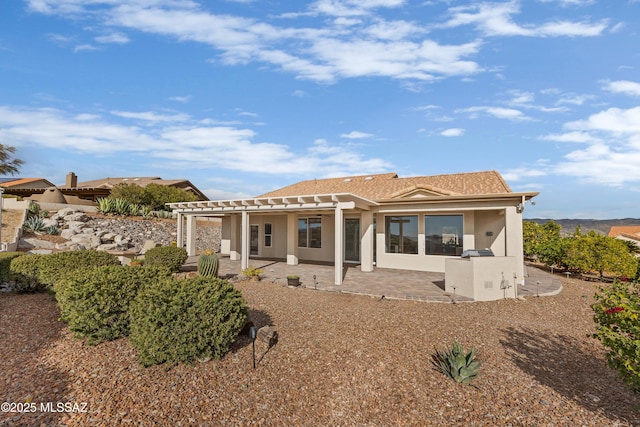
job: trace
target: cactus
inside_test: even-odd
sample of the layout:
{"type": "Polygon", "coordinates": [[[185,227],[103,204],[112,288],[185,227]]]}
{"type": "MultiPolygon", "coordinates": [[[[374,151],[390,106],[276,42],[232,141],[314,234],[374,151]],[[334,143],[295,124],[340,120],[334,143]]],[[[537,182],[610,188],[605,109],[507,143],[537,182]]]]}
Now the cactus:
{"type": "Polygon", "coordinates": [[[197,270],[200,275],[206,277],[217,277],[219,266],[219,261],[217,256],[213,250],[207,250],[200,254],[197,265],[197,270]]]}
{"type": "Polygon", "coordinates": [[[468,384],[478,376],[480,368],[480,362],[475,360],[476,355],[476,351],[472,349],[466,352],[458,342],[454,340],[453,345],[451,349],[442,351],[436,350],[436,352],[432,357],[432,362],[436,369],[456,381],[460,383],[468,384]]]}

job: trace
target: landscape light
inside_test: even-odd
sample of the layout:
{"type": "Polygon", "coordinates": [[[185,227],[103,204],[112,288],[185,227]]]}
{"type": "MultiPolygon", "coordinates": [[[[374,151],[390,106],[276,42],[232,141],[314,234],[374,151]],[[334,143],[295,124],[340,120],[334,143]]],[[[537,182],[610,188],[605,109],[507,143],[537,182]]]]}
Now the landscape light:
{"type": "Polygon", "coordinates": [[[257,334],[256,327],[252,324],[251,323],[249,330],[249,335],[252,342],[253,365],[253,369],[257,368],[256,367],[255,346],[255,342],[257,334]]]}

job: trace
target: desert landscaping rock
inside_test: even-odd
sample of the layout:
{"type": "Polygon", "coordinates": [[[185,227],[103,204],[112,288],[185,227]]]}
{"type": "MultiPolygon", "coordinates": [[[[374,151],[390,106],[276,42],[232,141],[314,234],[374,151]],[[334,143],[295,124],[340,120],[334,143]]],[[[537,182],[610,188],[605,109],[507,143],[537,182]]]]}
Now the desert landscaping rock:
{"type": "Polygon", "coordinates": [[[235,426],[598,426],[640,426],[640,395],[633,393],[607,365],[602,345],[590,336],[594,331],[592,305],[597,283],[562,278],[563,291],[556,296],[463,304],[449,304],[375,299],[363,296],[316,291],[266,282],[235,282],[248,304],[250,318],[256,327],[271,326],[278,329],[278,342],[270,348],[260,340],[255,341],[257,367],[253,370],[251,340],[243,335],[224,358],[171,367],[141,367],[135,350],[125,338],[91,347],[73,336],[66,325],[58,320],[60,313],[52,295],[44,294],[19,295],[0,294],[0,373],[0,396],[8,402],[67,402],[86,406],[86,412],[0,413],[0,426],[235,426]],[[453,382],[431,367],[431,354],[450,345],[456,338],[463,346],[476,348],[483,368],[471,387],[453,382]]]}
{"type": "MultiPolygon", "coordinates": [[[[26,237],[21,240],[19,246],[24,249],[53,249],[61,251],[91,249],[113,251],[144,252],[144,241],[151,241],[160,246],[168,246],[177,240],[176,221],[172,220],[106,217],[76,211],[70,208],[66,208],[54,214],[47,220],[60,229],[60,237],[66,241],[54,244],[41,238],[35,237],[26,237]]],[[[220,250],[220,227],[211,223],[198,223],[196,245],[197,252],[207,249],[220,250]]]]}

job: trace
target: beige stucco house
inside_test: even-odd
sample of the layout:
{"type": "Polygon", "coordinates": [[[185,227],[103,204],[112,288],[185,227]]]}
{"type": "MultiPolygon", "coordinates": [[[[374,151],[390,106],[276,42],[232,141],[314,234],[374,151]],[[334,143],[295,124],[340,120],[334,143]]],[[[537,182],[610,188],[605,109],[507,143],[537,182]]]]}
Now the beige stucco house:
{"type": "MultiPolygon", "coordinates": [[[[470,271],[457,281],[475,273],[477,263],[499,263],[504,275],[522,281],[524,275],[522,241],[522,213],[526,202],[539,193],[513,193],[497,171],[400,178],[396,173],[307,180],[249,199],[175,203],[170,205],[178,219],[178,246],[185,246],[190,255],[195,255],[195,230],[197,217],[218,216],[222,221],[222,237],[221,252],[240,262],[242,268],[247,268],[251,257],[283,259],[289,264],[304,262],[327,262],[335,265],[335,284],[342,284],[344,265],[352,263],[365,272],[372,272],[376,268],[403,269],[446,273],[448,259],[459,260],[465,249],[489,248],[495,256],[490,260],[476,261],[468,264],[470,271]]],[[[478,294],[472,289],[472,298],[478,300],[495,298],[478,294]]]]}

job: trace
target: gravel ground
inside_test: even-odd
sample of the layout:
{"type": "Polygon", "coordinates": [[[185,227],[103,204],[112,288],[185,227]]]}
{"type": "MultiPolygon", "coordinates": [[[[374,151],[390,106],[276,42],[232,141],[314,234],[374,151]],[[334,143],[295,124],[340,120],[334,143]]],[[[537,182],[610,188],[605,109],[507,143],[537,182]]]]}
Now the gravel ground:
{"type": "Polygon", "coordinates": [[[617,426],[640,425],[640,396],[632,393],[607,366],[601,344],[588,336],[594,331],[590,306],[597,284],[572,279],[563,281],[564,290],[558,296],[466,304],[451,304],[380,300],[367,297],[294,288],[265,282],[237,282],[247,301],[255,324],[276,326],[280,341],[268,351],[263,343],[256,342],[257,369],[252,369],[252,347],[248,338],[241,337],[234,349],[221,360],[178,366],[168,370],[160,366],[143,369],[137,361],[135,351],[125,339],[90,347],[71,336],[65,325],[57,321],[58,310],[52,295],[0,295],[0,401],[35,403],[36,413],[0,413],[0,425],[139,426],[233,426],[237,425],[332,426],[449,425],[480,426],[617,426]],[[436,348],[446,347],[455,339],[478,350],[483,365],[481,375],[471,387],[455,383],[430,367],[430,356],[436,348]],[[41,402],[68,403],[68,412],[41,411],[41,402]]]}

